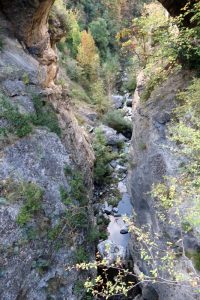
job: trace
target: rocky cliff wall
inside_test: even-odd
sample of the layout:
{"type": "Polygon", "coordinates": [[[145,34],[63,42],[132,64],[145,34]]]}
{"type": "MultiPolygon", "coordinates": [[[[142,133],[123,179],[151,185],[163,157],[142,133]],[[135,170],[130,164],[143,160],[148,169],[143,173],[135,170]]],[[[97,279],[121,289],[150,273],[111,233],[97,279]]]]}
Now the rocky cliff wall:
{"type": "MultiPolygon", "coordinates": [[[[1,31],[0,36],[3,46],[0,52],[0,188],[0,250],[1,254],[0,283],[0,298],[8,300],[19,299],[79,299],[80,295],[76,294],[75,290],[76,283],[81,282],[82,276],[76,270],[66,271],[66,265],[75,263],[77,249],[85,247],[86,233],[82,227],[78,234],[69,228],[68,205],[62,201],[61,186],[66,193],[70,195],[72,175],[66,175],[66,169],[70,170],[77,169],[83,174],[88,193],[87,198],[90,211],[82,221],[88,224],[92,223],[92,210],[89,203],[92,190],[92,172],[94,156],[88,139],[83,130],[78,127],[65,92],[60,87],[55,85],[54,81],[57,71],[57,58],[55,50],[51,48],[47,27],[47,20],[48,12],[53,1],[1,1],[0,27],[1,31]],[[53,118],[48,122],[48,114],[53,118]]],[[[93,253],[91,243],[86,253],[93,253]]],[[[76,199],[72,197],[72,201],[79,205],[76,199]]]]}
{"type": "MultiPolygon", "coordinates": [[[[168,130],[173,114],[173,110],[176,106],[176,96],[179,91],[184,90],[191,80],[191,73],[187,71],[182,70],[171,76],[159,87],[157,87],[146,102],[142,102],[140,97],[145,87],[145,79],[142,71],[139,75],[137,87],[133,99],[133,131],[130,154],[129,190],[132,198],[133,209],[136,214],[135,221],[139,228],[143,226],[148,226],[152,236],[158,236],[161,249],[168,239],[176,243],[181,237],[179,229],[174,225],[170,224],[169,220],[174,219],[174,215],[168,209],[167,218],[164,222],[160,216],[162,212],[159,210],[156,199],[151,196],[152,185],[162,182],[165,176],[171,176],[176,177],[182,158],[175,155],[173,150],[175,146],[169,139],[168,130]]],[[[153,284],[158,294],[155,299],[164,300],[168,300],[199,299],[197,294],[196,297],[188,287],[163,284],[153,284]]],[[[145,273],[150,275],[150,266],[140,259],[136,240],[132,237],[130,244],[130,251],[134,261],[137,266],[135,269],[139,269],[145,273]]],[[[199,247],[199,242],[193,237],[189,235],[184,237],[184,242],[186,246],[193,247],[194,249],[199,247]]],[[[185,266],[182,271],[187,274],[190,270],[190,266],[185,266]]],[[[151,288],[145,299],[152,300],[151,295],[151,288]]],[[[181,265],[174,267],[178,270],[181,265]]]]}

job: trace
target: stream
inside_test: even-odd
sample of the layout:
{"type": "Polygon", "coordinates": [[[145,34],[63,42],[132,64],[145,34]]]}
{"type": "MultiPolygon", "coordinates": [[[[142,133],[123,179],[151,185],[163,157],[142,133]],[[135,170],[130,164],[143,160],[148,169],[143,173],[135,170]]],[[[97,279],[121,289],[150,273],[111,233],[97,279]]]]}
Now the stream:
{"type": "MultiPolygon", "coordinates": [[[[133,208],[131,204],[131,200],[128,193],[127,184],[127,174],[128,168],[127,163],[119,163],[117,160],[113,162],[114,168],[113,175],[117,181],[115,187],[120,194],[120,200],[117,206],[113,206],[105,202],[102,208],[103,215],[109,217],[109,223],[107,227],[108,237],[106,241],[101,241],[98,245],[98,250],[101,256],[107,259],[108,264],[114,263],[116,259],[120,257],[124,262],[128,256],[128,244],[130,236],[128,232],[128,228],[123,219],[125,215],[126,216],[132,215],[133,208]]],[[[124,112],[124,118],[125,118],[131,121],[132,115],[132,100],[128,94],[123,96],[117,95],[113,95],[112,98],[114,103],[115,109],[119,109],[124,112]]],[[[124,137],[124,151],[128,154],[130,144],[130,140],[124,137]]],[[[105,136],[108,134],[109,130],[114,130],[108,127],[107,131],[103,127],[105,136]]],[[[122,136],[121,134],[115,133],[117,137],[118,136],[122,136]]]]}

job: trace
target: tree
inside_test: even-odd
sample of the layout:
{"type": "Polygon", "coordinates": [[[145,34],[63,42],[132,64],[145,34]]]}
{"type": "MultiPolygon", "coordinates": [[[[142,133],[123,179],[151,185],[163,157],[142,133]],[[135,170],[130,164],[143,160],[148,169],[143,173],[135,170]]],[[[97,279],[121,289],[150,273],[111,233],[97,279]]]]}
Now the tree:
{"type": "Polygon", "coordinates": [[[67,13],[67,17],[69,21],[70,31],[66,39],[67,44],[69,48],[71,51],[71,53],[74,58],[77,56],[78,50],[78,46],[80,45],[81,41],[81,33],[80,28],[78,22],[78,15],[76,11],[68,10],[67,13]]]}
{"type": "Polygon", "coordinates": [[[108,47],[109,41],[109,33],[107,28],[107,24],[106,20],[102,18],[98,18],[98,19],[90,23],[89,27],[91,32],[93,36],[97,46],[100,52],[101,56],[101,57],[105,59],[108,47]]]}
{"type": "Polygon", "coordinates": [[[86,78],[86,79],[90,81],[95,81],[98,77],[99,68],[100,64],[99,59],[99,55],[96,48],[94,40],[91,33],[86,31],[83,31],[81,37],[81,43],[78,48],[78,52],[77,59],[80,65],[83,69],[83,74],[86,78]]]}

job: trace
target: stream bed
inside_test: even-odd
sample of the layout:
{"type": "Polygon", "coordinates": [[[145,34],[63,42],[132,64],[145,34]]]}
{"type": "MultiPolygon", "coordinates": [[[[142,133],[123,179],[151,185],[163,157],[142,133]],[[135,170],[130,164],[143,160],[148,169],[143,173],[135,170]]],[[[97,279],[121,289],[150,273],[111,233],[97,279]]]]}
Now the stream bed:
{"type": "Polygon", "coordinates": [[[129,233],[125,233],[125,234],[120,233],[121,230],[128,230],[124,221],[123,222],[123,217],[126,216],[131,216],[133,207],[132,207],[129,194],[127,192],[126,184],[126,180],[124,180],[124,183],[120,182],[118,185],[119,191],[121,192],[122,198],[117,207],[118,209],[118,213],[122,216],[116,217],[111,215],[110,218],[110,222],[107,229],[109,234],[108,239],[117,245],[123,246],[126,252],[127,252],[128,241],[130,236],[129,237],[129,233]]]}
{"type": "MultiPolygon", "coordinates": [[[[119,258],[125,261],[128,256],[128,244],[130,236],[127,226],[123,219],[126,215],[128,217],[132,215],[133,209],[131,203],[131,199],[128,193],[127,184],[127,180],[128,164],[119,162],[117,161],[112,162],[113,170],[113,176],[115,179],[115,188],[118,192],[120,196],[120,202],[115,206],[109,205],[106,200],[102,208],[102,212],[109,221],[107,228],[108,236],[107,240],[101,241],[98,245],[98,250],[101,256],[107,259],[108,263],[113,263],[119,258]]],[[[112,100],[116,103],[115,108],[116,110],[120,110],[124,113],[124,118],[131,121],[132,115],[132,108],[130,104],[131,100],[128,95],[121,96],[119,95],[114,95],[112,100]]],[[[102,127],[104,131],[105,136],[109,139],[112,133],[111,139],[116,140],[120,136],[121,138],[122,134],[119,134],[111,128],[103,125],[102,127]]],[[[123,135],[124,141],[124,153],[128,155],[130,143],[130,139],[124,136],[123,135]]]]}

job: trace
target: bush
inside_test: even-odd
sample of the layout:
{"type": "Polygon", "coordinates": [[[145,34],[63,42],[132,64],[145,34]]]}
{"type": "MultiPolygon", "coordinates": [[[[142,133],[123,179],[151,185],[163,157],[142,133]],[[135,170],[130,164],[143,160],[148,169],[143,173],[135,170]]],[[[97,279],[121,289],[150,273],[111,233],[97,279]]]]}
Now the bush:
{"type": "Polygon", "coordinates": [[[30,119],[29,116],[26,116],[20,113],[17,108],[13,107],[7,99],[2,95],[0,95],[0,107],[1,105],[0,114],[0,118],[7,120],[9,124],[8,127],[0,131],[4,134],[8,133],[12,133],[15,134],[19,137],[23,137],[27,135],[32,132],[32,127],[30,123],[30,119]]]}
{"type": "Polygon", "coordinates": [[[110,111],[104,116],[103,121],[105,124],[114,129],[119,133],[121,133],[128,138],[131,138],[132,132],[132,123],[128,120],[125,119],[123,113],[117,110],[113,111],[110,111]]]}
{"type": "Polygon", "coordinates": [[[50,104],[48,104],[42,100],[39,96],[35,96],[33,97],[34,107],[36,112],[35,114],[31,116],[31,120],[34,125],[37,126],[43,126],[47,127],[50,131],[56,133],[59,137],[61,134],[61,130],[59,126],[57,117],[53,109],[50,104]]]}
{"type": "Polygon", "coordinates": [[[66,35],[69,32],[70,28],[70,26],[67,11],[63,0],[56,0],[53,6],[52,7],[49,18],[49,29],[52,36],[57,36],[57,27],[59,23],[59,28],[61,28],[66,35]]]}
{"type": "Polygon", "coordinates": [[[92,103],[92,99],[91,99],[83,88],[79,85],[73,82],[72,84],[71,93],[70,95],[74,103],[75,102],[76,104],[76,101],[83,101],[90,104],[92,103]]]}
{"type": "Polygon", "coordinates": [[[80,263],[87,262],[89,258],[88,255],[88,254],[84,248],[82,247],[84,246],[80,246],[76,251],[75,255],[75,259],[76,263],[80,263]]]}
{"type": "Polygon", "coordinates": [[[103,133],[99,128],[95,132],[95,137],[93,143],[93,147],[95,154],[95,159],[96,157],[94,168],[94,180],[96,184],[101,185],[102,185],[110,181],[111,177],[111,170],[109,166],[109,162],[115,158],[117,154],[112,153],[110,148],[106,145],[106,140],[103,133]]]}
{"type": "Polygon", "coordinates": [[[40,211],[43,197],[43,191],[35,184],[32,183],[22,184],[22,195],[25,199],[25,202],[20,211],[17,218],[17,223],[22,227],[27,224],[36,213],[40,211]]]}
{"type": "Polygon", "coordinates": [[[104,85],[102,80],[100,78],[92,85],[91,86],[91,96],[92,102],[96,107],[98,112],[101,113],[101,114],[106,112],[107,111],[109,106],[109,102],[107,97],[104,91],[105,91],[104,85]]]}

